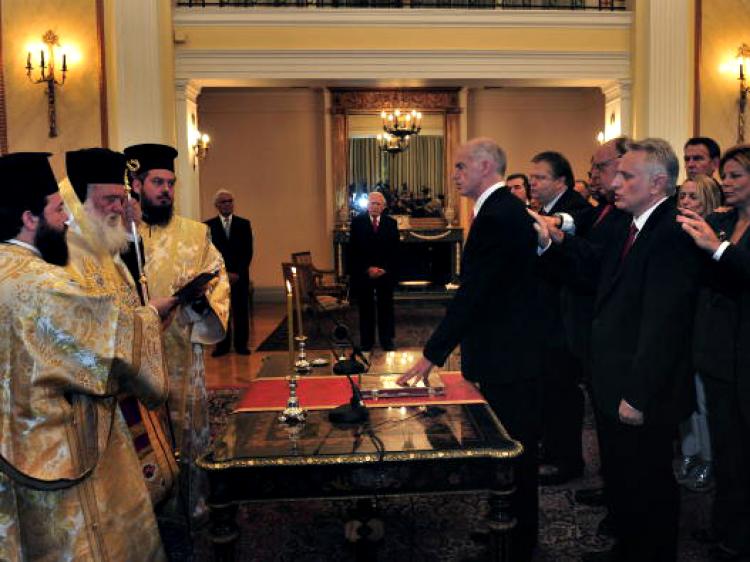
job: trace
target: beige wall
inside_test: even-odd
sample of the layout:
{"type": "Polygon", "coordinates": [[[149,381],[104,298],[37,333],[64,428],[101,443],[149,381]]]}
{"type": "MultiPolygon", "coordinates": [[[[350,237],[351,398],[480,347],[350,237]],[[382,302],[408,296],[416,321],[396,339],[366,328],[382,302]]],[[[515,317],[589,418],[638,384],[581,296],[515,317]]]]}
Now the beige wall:
{"type": "Polygon", "coordinates": [[[255,252],[251,272],[256,288],[282,287],[280,262],[289,261],[291,252],[310,250],[318,267],[332,267],[331,233],[326,231],[325,214],[323,96],[322,91],[307,89],[204,89],[198,101],[200,126],[212,139],[211,151],[200,167],[201,214],[203,219],[216,215],[212,202],[215,191],[221,187],[234,191],[236,213],[251,220],[255,238],[255,252]]]}
{"type": "MultiPolygon", "coordinates": [[[[52,161],[58,178],[64,176],[64,151],[76,148],[101,145],[100,71],[95,0],[36,0],[32,3],[27,0],[2,0],[2,48],[5,80],[9,151],[48,151],[54,154],[52,161]],[[29,83],[24,69],[28,43],[41,43],[41,37],[49,28],[59,36],[62,47],[69,46],[74,50],[68,57],[68,75],[65,85],[57,91],[57,120],[59,137],[48,138],[48,125],[46,87],[29,83]]],[[[40,56],[38,52],[32,57],[32,62],[40,56]]]]}
{"type": "MultiPolygon", "coordinates": [[[[737,76],[737,68],[733,63],[738,48],[743,42],[750,45],[750,0],[702,0],[702,28],[700,100],[700,134],[712,137],[718,141],[723,150],[730,147],[737,141],[737,126],[739,87],[737,76]]],[[[750,111],[746,115],[746,124],[745,142],[750,142],[750,111]]]]}
{"type": "Polygon", "coordinates": [[[546,150],[559,151],[569,159],[577,178],[586,178],[590,158],[597,145],[596,136],[598,131],[603,130],[604,98],[600,90],[589,88],[505,88],[471,90],[468,95],[468,137],[486,136],[495,139],[506,150],[509,162],[508,173],[528,172],[530,159],[537,153],[546,150]]]}

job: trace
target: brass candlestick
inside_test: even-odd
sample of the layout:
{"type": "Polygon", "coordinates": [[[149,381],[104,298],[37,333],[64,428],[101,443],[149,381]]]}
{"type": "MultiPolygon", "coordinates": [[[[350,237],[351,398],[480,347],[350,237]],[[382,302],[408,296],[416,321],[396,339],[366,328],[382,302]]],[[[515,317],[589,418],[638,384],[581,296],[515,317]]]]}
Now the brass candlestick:
{"type": "Polygon", "coordinates": [[[295,371],[300,374],[306,374],[312,371],[311,364],[307,358],[305,349],[307,337],[303,335],[294,337],[298,344],[298,352],[297,359],[295,362],[295,371]]]}
{"type": "Polygon", "coordinates": [[[297,391],[298,378],[296,373],[294,373],[288,378],[289,384],[289,395],[286,408],[283,411],[279,417],[279,421],[290,425],[304,422],[308,413],[300,407],[297,391]]]}

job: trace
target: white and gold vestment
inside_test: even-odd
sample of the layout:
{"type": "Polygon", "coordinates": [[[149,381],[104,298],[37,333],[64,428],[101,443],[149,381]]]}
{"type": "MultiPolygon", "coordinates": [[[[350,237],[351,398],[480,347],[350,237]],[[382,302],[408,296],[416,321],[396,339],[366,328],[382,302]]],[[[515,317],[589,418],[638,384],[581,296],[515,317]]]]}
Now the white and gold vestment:
{"type": "Polygon", "coordinates": [[[200,499],[204,492],[198,484],[201,477],[194,460],[206,451],[210,443],[204,365],[204,345],[216,343],[222,340],[225,334],[229,311],[229,284],[222,256],[211,242],[208,229],[205,224],[178,216],[174,216],[166,226],[140,225],[140,234],[144,243],[145,270],[150,297],[169,296],[200,273],[219,271],[219,275],[207,285],[206,295],[209,307],[201,313],[197,313],[189,306],[182,307],[164,334],[165,347],[170,381],[169,405],[183,467],[181,480],[187,479],[187,503],[192,515],[203,510],[200,499]]]}
{"type": "Polygon", "coordinates": [[[125,423],[115,407],[115,394],[129,392],[153,408],[165,399],[168,389],[160,337],[161,325],[157,312],[148,306],[125,311],[110,293],[95,293],[83,288],[62,268],[47,263],[30,249],[6,243],[0,244],[0,469],[0,560],[12,562],[45,561],[142,561],[165,560],[153,511],[125,423]]]}

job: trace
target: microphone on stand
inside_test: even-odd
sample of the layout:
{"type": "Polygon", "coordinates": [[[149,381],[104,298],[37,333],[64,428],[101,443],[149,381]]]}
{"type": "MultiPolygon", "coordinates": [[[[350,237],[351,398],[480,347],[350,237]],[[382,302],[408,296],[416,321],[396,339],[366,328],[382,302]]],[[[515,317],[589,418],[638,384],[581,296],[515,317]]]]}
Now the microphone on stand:
{"type": "Polygon", "coordinates": [[[352,378],[352,375],[365,373],[369,367],[369,363],[362,353],[353,343],[346,326],[337,322],[333,334],[333,338],[338,341],[346,341],[352,346],[352,352],[349,358],[339,359],[333,366],[333,373],[346,376],[351,388],[352,395],[348,403],[339,406],[329,412],[329,419],[332,423],[349,424],[361,423],[369,420],[369,412],[366,407],[359,388],[352,378]],[[359,355],[367,365],[367,367],[355,359],[359,355]]]}

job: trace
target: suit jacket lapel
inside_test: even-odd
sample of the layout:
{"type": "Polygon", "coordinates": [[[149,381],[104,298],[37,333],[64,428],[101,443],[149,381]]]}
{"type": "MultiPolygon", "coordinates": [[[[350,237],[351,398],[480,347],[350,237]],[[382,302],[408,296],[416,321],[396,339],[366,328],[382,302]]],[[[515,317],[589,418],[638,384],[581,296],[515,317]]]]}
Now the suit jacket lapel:
{"type": "Polygon", "coordinates": [[[621,252],[627,238],[630,221],[624,224],[615,238],[616,244],[612,247],[602,268],[602,280],[601,289],[597,298],[597,309],[610,294],[625,271],[635,265],[648,250],[649,241],[658,225],[671,208],[670,201],[668,200],[661,203],[653,212],[644,225],[642,230],[638,234],[633,245],[621,265],[620,262],[621,252]]]}

